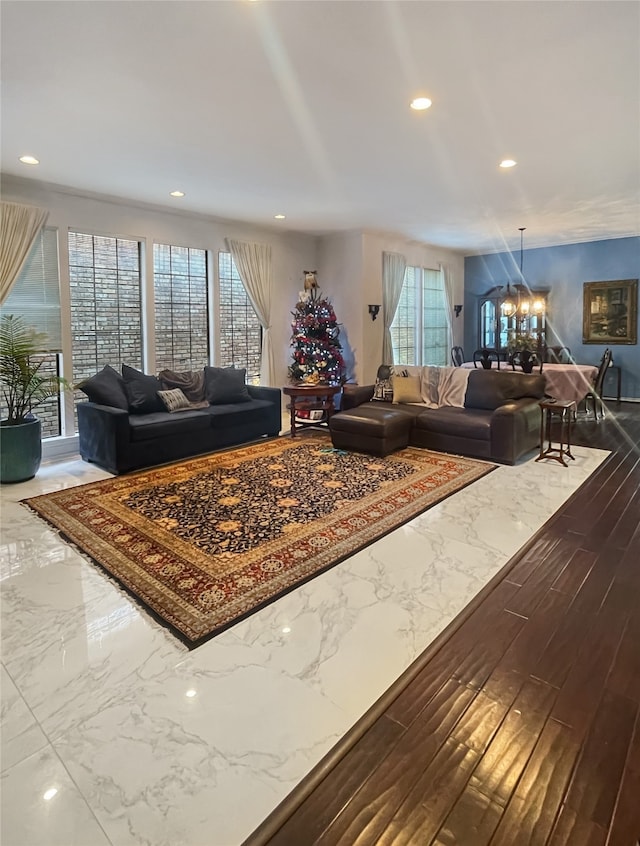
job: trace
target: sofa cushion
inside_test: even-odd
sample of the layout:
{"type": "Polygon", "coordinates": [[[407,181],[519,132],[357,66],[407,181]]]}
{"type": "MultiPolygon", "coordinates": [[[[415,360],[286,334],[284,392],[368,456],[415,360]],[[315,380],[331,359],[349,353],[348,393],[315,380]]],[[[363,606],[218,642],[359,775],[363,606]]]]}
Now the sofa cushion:
{"type": "Polygon", "coordinates": [[[93,376],[77,384],[76,388],[84,392],[90,401],[97,404],[121,409],[128,410],[129,404],[122,379],[115,369],[106,364],[103,369],[93,376]]]}
{"type": "Polygon", "coordinates": [[[204,370],[205,376],[205,396],[210,404],[219,404],[245,403],[251,401],[246,384],[246,369],[230,367],[224,368],[206,366],[204,370]]]}
{"type": "Polygon", "coordinates": [[[207,410],[189,410],[178,414],[171,414],[167,411],[155,412],[143,415],[137,415],[131,414],[129,417],[131,440],[137,442],[172,437],[177,439],[188,438],[189,433],[208,429],[210,425],[207,410]]]}
{"type": "Polygon", "coordinates": [[[122,374],[129,403],[129,411],[133,414],[144,414],[166,410],[157,393],[163,388],[158,377],[145,374],[123,363],[122,368],[122,374]]]}
{"type": "Polygon", "coordinates": [[[448,435],[454,437],[461,437],[480,440],[489,440],[491,435],[491,426],[492,412],[488,410],[444,406],[437,409],[424,409],[414,420],[415,429],[448,435]]]}
{"type": "Polygon", "coordinates": [[[526,397],[541,398],[545,391],[545,381],[543,375],[529,375],[517,372],[478,369],[470,371],[465,398],[465,408],[473,408],[493,410],[509,401],[526,397]]]}
{"type": "Polygon", "coordinates": [[[263,420],[264,416],[274,407],[270,401],[249,398],[246,402],[226,404],[217,404],[211,405],[203,411],[209,417],[209,425],[215,429],[221,429],[232,428],[236,426],[252,425],[263,420]]]}

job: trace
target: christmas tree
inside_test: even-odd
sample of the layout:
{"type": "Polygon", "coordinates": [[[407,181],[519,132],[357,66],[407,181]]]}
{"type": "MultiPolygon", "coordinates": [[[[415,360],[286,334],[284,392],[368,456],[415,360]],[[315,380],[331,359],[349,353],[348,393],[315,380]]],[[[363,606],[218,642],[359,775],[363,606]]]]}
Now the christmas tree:
{"type": "Polygon", "coordinates": [[[300,292],[298,302],[293,312],[291,345],[293,349],[293,362],[289,368],[289,376],[292,381],[313,384],[320,382],[339,383],[344,382],[345,368],[339,336],[340,332],[335,313],[330,301],[319,292],[315,271],[305,272],[305,290],[300,292]]]}

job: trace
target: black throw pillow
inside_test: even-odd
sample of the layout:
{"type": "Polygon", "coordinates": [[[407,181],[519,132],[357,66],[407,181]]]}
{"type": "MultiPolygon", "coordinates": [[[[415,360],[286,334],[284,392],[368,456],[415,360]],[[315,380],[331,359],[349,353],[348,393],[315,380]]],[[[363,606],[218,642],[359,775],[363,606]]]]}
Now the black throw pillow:
{"type": "Polygon", "coordinates": [[[211,404],[225,404],[251,401],[245,381],[246,368],[236,368],[232,367],[222,368],[205,366],[205,394],[207,401],[211,404]]]}
{"type": "Polygon", "coordinates": [[[157,392],[163,390],[160,380],[155,376],[145,374],[123,363],[122,368],[122,374],[128,399],[128,407],[130,412],[134,414],[143,414],[166,410],[157,392]]]}
{"type": "Polygon", "coordinates": [[[103,369],[93,376],[77,384],[76,388],[84,392],[90,401],[97,404],[121,409],[128,410],[129,403],[122,380],[116,370],[109,365],[105,365],[103,369]]]}

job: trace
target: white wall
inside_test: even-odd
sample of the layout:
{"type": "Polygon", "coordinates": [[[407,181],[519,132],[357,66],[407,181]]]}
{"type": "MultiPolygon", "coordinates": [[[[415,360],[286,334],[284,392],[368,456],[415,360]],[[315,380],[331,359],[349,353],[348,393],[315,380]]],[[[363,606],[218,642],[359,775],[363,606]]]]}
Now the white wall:
{"type": "Polygon", "coordinates": [[[320,239],[318,250],[318,280],[320,289],[332,302],[340,328],[340,339],[347,369],[347,381],[358,381],[357,377],[360,370],[360,357],[363,349],[362,292],[361,287],[362,273],[362,234],[358,232],[345,232],[325,236],[320,239]]]}

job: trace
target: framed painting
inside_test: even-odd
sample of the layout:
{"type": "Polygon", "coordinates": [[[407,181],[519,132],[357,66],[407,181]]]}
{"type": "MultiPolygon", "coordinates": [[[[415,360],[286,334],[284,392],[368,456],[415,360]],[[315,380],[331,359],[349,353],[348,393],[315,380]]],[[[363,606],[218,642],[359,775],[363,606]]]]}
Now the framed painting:
{"type": "Polygon", "coordinates": [[[583,344],[637,344],[637,303],[638,279],[622,280],[584,283],[583,310],[583,344]]]}

